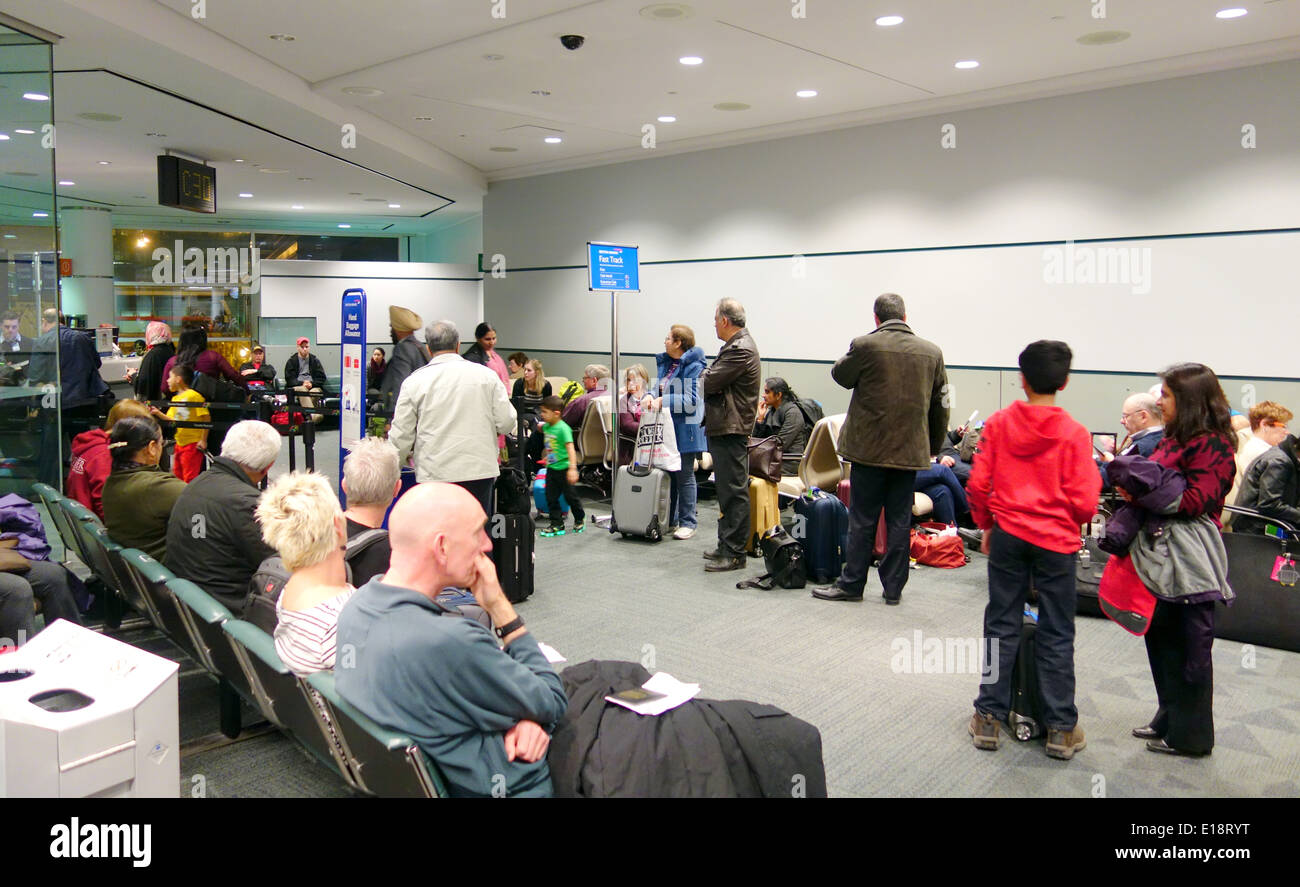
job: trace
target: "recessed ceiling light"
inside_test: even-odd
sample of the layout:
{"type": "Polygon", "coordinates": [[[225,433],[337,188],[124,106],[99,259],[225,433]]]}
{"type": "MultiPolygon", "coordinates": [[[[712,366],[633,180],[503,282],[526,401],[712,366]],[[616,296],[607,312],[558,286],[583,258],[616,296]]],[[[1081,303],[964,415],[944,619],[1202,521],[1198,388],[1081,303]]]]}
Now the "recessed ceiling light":
{"type": "Polygon", "coordinates": [[[21,129],[14,129],[15,133],[24,134],[35,134],[33,130],[20,128],[21,129]]]}
{"type": "Polygon", "coordinates": [[[1248,11],[1243,8],[1226,8],[1216,12],[1216,18],[1223,19],[1232,19],[1241,17],[1247,15],[1248,11]]]}
{"type": "Polygon", "coordinates": [[[28,92],[23,94],[22,98],[31,101],[48,101],[50,96],[40,93],[32,92],[28,92]]]}
{"type": "Polygon", "coordinates": [[[10,140],[10,136],[6,134],[2,133],[0,133],[0,141],[10,140]]]}
{"type": "Polygon", "coordinates": [[[673,123],[677,121],[677,119],[675,116],[667,115],[657,117],[657,121],[663,123],[673,123]]]}
{"type": "Polygon", "coordinates": [[[148,137],[163,138],[167,137],[167,134],[163,133],[153,132],[149,132],[144,134],[148,137]]]}
{"type": "Polygon", "coordinates": [[[362,192],[347,192],[348,196],[362,196],[362,192]]]}
{"type": "Polygon", "coordinates": [[[505,57],[499,54],[485,54],[481,57],[485,60],[491,62],[495,62],[503,60],[505,57]]]}
{"type": "Polygon", "coordinates": [[[18,235],[12,234],[5,234],[3,239],[16,239],[18,235]]]}
{"type": "Polygon", "coordinates": [[[98,161],[97,160],[98,165],[111,165],[111,161],[102,160],[98,161]]]}
{"type": "Polygon", "coordinates": [[[729,101],[727,102],[722,102],[712,105],[714,109],[722,111],[742,111],[750,109],[752,105],[742,102],[729,101]]]}
{"type": "Polygon", "coordinates": [[[57,184],[62,187],[68,187],[75,186],[76,183],[74,181],[66,180],[60,180],[57,184]]]}
{"type": "Polygon", "coordinates": [[[401,208],[401,205],[396,203],[389,203],[387,207],[393,209],[397,209],[401,208]]]}
{"type": "Polygon", "coordinates": [[[955,68],[963,70],[972,69],[979,67],[980,62],[973,60],[962,60],[955,63],[955,68]]]}
{"type": "Polygon", "coordinates": [[[246,161],[243,159],[238,159],[238,158],[233,160],[234,163],[243,163],[246,161]]]}
{"type": "Polygon", "coordinates": [[[681,65],[694,66],[702,64],[703,60],[701,57],[693,56],[685,56],[678,59],[681,65]]]}
{"type": "Polygon", "coordinates": [[[1113,44],[1126,40],[1131,36],[1130,32],[1119,30],[1110,30],[1108,31],[1101,31],[1085,34],[1076,39],[1079,44],[1091,46],[1113,44]]]}
{"type": "Polygon", "coordinates": [[[295,204],[291,206],[291,209],[297,210],[301,210],[304,209],[304,205],[295,204]]]}
{"type": "Polygon", "coordinates": [[[369,97],[375,97],[383,94],[383,90],[374,87],[358,86],[345,87],[341,90],[344,94],[356,96],[369,97]]]}
{"type": "Polygon", "coordinates": [[[904,21],[903,17],[898,15],[887,15],[879,17],[875,20],[875,24],[880,27],[891,27],[900,24],[904,21]]]}
{"type": "Polygon", "coordinates": [[[552,95],[551,91],[544,89],[536,89],[531,91],[532,95],[544,97],[552,95]]]}
{"type": "Polygon", "coordinates": [[[543,140],[548,144],[558,144],[562,142],[562,138],[553,136],[551,137],[547,137],[543,140]]]}
{"type": "Polygon", "coordinates": [[[819,93],[815,90],[801,90],[796,92],[796,96],[800,98],[809,98],[816,97],[819,93]]]}
{"type": "Polygon", "coordinates": [[[270,39],[282,42],[292,42],[296,40],[295,35],[285,34],[272,34],[268,35],[270,39]]]}
{"type": "Polygon", "coordinates": [[[639,9],[640,16],[659,22],[675,22],[690,18],[693,14],[693,10],[687,4],[673,3],[657,3],[639,9]]]}
{"type": "Polygon", "coordinates": [[[340,223],[337,227],[341,229],[346,229],[351,228],[351,224],[340,223]]]}
{"type": "Polygon", "coordinates": [[[32,214],[34,218],[46,218],[49,214],[46,212],[41,212],[39,211],[32,214]]]}
{"type": "Polygon", "coordinates": [[[264,167],[258,169],[258,172],[264,174],[279,174],[286,173],[288,170],[284,168],[264,167]]]}
{"type": "Polygon", "coordinates": [[[243,198],[252,198],[254,195],[248,192],[242,192],[238,194],[238,197],[243,198]]]}
{"type": "Polygon", "coordinates": [[[518,149],[514,147],[506,146],[492,146],[489,150],[494,152],[507,153],[516,152],[518,149]]]}

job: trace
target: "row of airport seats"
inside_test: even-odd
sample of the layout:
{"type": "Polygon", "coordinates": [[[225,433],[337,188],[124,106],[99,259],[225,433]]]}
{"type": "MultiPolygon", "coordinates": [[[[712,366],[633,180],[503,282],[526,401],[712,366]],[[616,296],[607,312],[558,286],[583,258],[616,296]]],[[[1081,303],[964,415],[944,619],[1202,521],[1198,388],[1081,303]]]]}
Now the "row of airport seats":
{"type": "MultiPolygon", "coordinates": [[[[837,449],[837,441],[847,414],[834,414],[818,420],[811,429],[805,449],[799,463],[798,473],[793,476],[784,476],[778,484],[778,495],[784,499],[790,500],[798,498],[805,492],[815,487],[835,494],[841,481],[849,478],[849,464],[840,458],[837,449]]],[[[920,518],[933,512],[933,503],[929,496],[917,491],[914,495],[913,516],[920,518]]]]}
{"type": "Polygon", "coordinates": [[[42,483],[32,488],[42,500],[67,548],[77,554],[111,593],[148,620],[220,683],[221,731],[233,740],[241,732],[239,696],[244,698],[269,721],[292,736],[354,789],[382,797],[446,797],[445,785],[435,766],[411,738],[380,727],[337,695],[331,671],[297,678],[276,654],[272,637],[254,624],[235,618],[227,608],[193,583],[178,577],[145,553],[116,544],[93,512],[42,483]]]}

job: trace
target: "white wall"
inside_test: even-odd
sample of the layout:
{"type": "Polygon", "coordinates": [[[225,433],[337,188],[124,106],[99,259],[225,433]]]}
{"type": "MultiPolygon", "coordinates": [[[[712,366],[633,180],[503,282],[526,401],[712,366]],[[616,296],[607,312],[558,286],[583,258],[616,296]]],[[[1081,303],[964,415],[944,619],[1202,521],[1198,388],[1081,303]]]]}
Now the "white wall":
{"type": "Polygon", "coordinates": [[[711,307],[723,295],[742,299],[764,358],[832,360],[869,325],[871,300],[893,288],[906,298],[913,327],[942,346],[951,366],[1012,366],[1022,345],[1036,338],[1063,338],[1075,346],[1078,369],[1146,373],[1177,360],[1203,360],[1224,375],[1297,377],[1288,348],[1260,348],[1260,334],[1296,303],[1296,233],[1090,244],[1150,250],[1150,286],[1047,283],[1043,242],[1100,238],[1134,238],[1284,228],[1300,223],[1300,116],[1294,113],[1300,62],[1289,62],[1147,84],[492,184],[484,203],[484,253],[505,255],[508,275],[484,280],[485,309],[508,348],[600,351],[609,348],[608,297],[586,292],[584,248],[588,239],[638,244],[643,263],[684,262],[643,266],[643,294],[622,299],[621,346],[626,351],[656,351],[670,322],[689,322],[712,352],[711,307]],[[885,254],[809,258],[799,279],[790,254],[872,250],[885,254]],[[941,147],[941,125],[956,126],[956,148],[941,147]],[[1255,127],[1258,147],[1242,148],[1242,126],[1255,127]],[[581,266],[571,270],[526,270],[538,267],[581,266]]]}

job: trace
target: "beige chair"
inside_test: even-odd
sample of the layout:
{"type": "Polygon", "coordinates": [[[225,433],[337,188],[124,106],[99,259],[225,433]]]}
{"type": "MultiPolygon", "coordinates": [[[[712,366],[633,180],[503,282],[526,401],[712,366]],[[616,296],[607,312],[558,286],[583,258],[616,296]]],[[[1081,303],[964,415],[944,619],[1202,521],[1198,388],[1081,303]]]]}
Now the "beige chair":
{"type": "MultiPolygon", "coordinates": [[[[783,477],[778,487],[779,493],[784,496],[797,497],[814,486],[834,494],[841,480],[850,477],[850,468],[848,463],[840,459],[837,448],[838,437],[848,414],[835,414],[818,421],[811,430],[797,477],[783,477]]],[[[925,493],[914,493],[913,515],[920,518],[933,512],[933,502],[925,493]]]]}
{"type": "Polygon", "coordinates": [[[551,385],[552,394],[558,396],[563,388],[570,381],[568,378],[559,376],[544,376],[545,380],[551,385]]]}
{"type": "Polygon", "coordinates": [[[608,410],[608,401],[596,398],[588,402],[586,411],[575,442],[579,465],[606,464],[609,445],[608,410]]]}

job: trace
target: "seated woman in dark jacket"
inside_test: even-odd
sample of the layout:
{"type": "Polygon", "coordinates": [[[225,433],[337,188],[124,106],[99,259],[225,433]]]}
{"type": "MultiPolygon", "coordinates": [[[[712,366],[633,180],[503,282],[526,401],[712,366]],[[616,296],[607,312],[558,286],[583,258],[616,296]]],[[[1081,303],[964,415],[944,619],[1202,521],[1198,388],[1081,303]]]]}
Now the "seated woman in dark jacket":
{"type": "Polygon", "coordinates": [[[798,473],[799,459],[793,457],[803,454],[810,433],[804,416],[797,404],[798,399],[784,379],[779,377],[771,377],[764,381],[763,398],[759,405],[754,430],[754,437],[761,438],[776,436],[780,439],[782,454],[782,474],[790,476],[798,473]]]}
{"type": "Polygon", "coordinates": [[[519,415],[525,419],[525,428],[528,435],[526,444],[521,441],[520,446],[526,446],[528,472],[531,477],[538,469],[544,446],[544,436],[541,430],[540,413],[541,402],[552,394],[552,386],[545,378],[543,365],[540,360],[530,359],[524,367],[524,376],[514,382],[512,392],[512,400],[519,415]]]}
{"type": "MultiPolygon", "coordinates": [[[[1300,460],[1298,456],[1297,437],[1289,434],[1282,442],[1255,458],[1244,473],[1236,505],[1256,509],[1268,517],[1279,519],[1293,526],[1300,526],[1300,460]]],[[[1266,521],[1239,515],[1233,525],[1234,532],[1263,533],[1266,521]]]]}
{"type": "Polygon", "coordinates": [[[165,556],[168,523],[172,508],[188,484],[171,473],[158,468],[163,447],[161,430],[153,417],[129,417],[118,421],[113,427],[108,446],[112,461],[112,470],[104,484],[102,495],[105,525],[114,541],[126,547],[139,549],[159,561],[165,556]]]}

